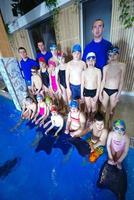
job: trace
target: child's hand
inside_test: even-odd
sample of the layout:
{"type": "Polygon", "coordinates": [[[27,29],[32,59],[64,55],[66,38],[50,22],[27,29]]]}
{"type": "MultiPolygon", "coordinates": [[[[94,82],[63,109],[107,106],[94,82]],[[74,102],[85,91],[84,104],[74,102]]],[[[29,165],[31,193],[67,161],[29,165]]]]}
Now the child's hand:
{"type": "Polygon", "coordinates": [[[93,101],[96,102],[97,102],[98,98],[98,96],[94,96],[96,97],[93,97],[93,101]]]}
{"type": "Polygon", "coordinates": [[[101,103],[103,99],[103,98],[102,94],[100,94],[99,99],[101,103]]]}
{"type": "Polygon", "coordinates": [[[69,130],[66,129],[65,132],[65,134],[69,134],[69,130]]]}

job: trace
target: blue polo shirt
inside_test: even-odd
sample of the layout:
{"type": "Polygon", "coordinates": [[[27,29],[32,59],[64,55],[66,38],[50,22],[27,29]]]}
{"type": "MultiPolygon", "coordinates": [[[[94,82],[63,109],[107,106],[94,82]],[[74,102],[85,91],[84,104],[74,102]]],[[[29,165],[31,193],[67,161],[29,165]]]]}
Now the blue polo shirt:
{"type": "Polygon", "coordinates": [[[82,60],[85,61],[86,61],[86,57],[89,52],[94,52],[96,55],[96,67],[102,70],[103,68],[107,63],[108,57],[107,53],[110,48],[113,45],[110,42],[104,39],[103,38],[100,42],[96,42],[93,40],[88,44],[86,46],[84,50],[83,56],[82,60]]]}
{"type": "Polygon", "coordinates": [[[34,66],[36,66],[38,70],[39,66],[38,63],[34,60],[30,58],[26,58],[28,59],[25,61],[22,59],[20,62],[20,68],[22,72],[23,70],[24,78],[26,81],[31,81],[31,68],[34,66]]]}
{"type": "Polygon", "coordinates": [[[43,54],[40,52],[37,53],[37,61],[39,61],[39,58],[42,57],[44,58],[47,64],[48,64],[48,60],[52,57],[52,53],[48,51],[44,54],[43,54]]]}

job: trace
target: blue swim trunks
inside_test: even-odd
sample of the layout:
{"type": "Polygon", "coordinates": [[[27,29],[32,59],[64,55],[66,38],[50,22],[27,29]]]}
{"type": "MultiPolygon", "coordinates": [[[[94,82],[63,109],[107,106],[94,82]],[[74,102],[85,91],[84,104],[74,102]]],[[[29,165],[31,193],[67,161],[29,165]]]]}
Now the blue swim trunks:
{"type": "Polygon", "coordinates": [[[81,85],[76,85],[70,84],[70,88],[72,93],[72,99],[75,100],[76,100],[81,98],[81,85]]]}

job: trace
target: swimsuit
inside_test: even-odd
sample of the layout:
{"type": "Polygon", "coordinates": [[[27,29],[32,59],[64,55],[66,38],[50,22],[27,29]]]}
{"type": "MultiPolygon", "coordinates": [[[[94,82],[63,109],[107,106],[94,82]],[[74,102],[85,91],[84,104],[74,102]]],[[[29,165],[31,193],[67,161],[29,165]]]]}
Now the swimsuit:
{"type": "MultiPolygon", "coordinates": [[[[74,122],[76,124],[74,125],[80,127],[80,111],[78,114],[78,118],[75,118],[71,116],[71,112],[70,115],[71,123],[74,122]]],[[[72,132],[77,130],[70,130],[72,132]]]]}
{"type": "Polygon", "coordinates": [[[56,76],[54,75],[55,76],[51,75],[50,79],[51,77],[52,88],[54,92],[57,92],[58,89],[56,81],[56,76]]]}
{"type": "Polygon", "coordinates": [[[93,98],[96,94],[96,89],[92,89],[92,90],[84,88],[83,95],[86,97],[92,97],[93,98]]]}
{"type": "Polygon", "coordinates": [[[48,88],[49,86],[49,76],[48,71],[44,72],[41,72],[41,76],[43,84],[48,88]]]}
{"type": "Polygon", "coordinates": [[[41,116],[44,115],[45,111],[45,108],[44,107],[40,107],[39,112],[40,117],[41,116]]]}
{"type": "Polygon", "coordinates": [[[108,95],[109,96],[110,96],[115,93],[118,92],[118,89],[110,89],[104,88],[104,90],[108,95]]]}
{"type": "Polygon", "coordinates": [[[59,70],[59,74],[60,84],[66,89],[67,88],[66,84],[65,71],[66,70],[59,70]]]}
{"type": "Polygon", "coordinates": [[[76,85],[70,84],[70,88],[72,93],[72,99],[75,100],[80,99],[81,95],[81,85],[76,85]]]}
{"type": "Polygon", "coordinates": [[[117,134],[115,132],[114,134],[111,142],[111,146],[115,152],[123,151],[125,147],[126,140],[125,139],[125,135],[123,135],[123,137],[121,141],[117,138],[117,134]]]}

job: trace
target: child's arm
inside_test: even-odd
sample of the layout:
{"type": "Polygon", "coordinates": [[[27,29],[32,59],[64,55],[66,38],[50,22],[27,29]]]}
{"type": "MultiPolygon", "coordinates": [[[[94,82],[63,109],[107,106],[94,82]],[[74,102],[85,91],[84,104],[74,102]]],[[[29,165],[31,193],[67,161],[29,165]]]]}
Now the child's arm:
{"type": "Polygon", "coordinates": [[[83,99],[83,95],[84,83],[84,71],[82,72],[81,83],[81,99],[83,99]]]}
{"type": "Polygon", "coordinates": [[[103,99],[102,94],[103,90],[105,85],[106,77],[107,66],[104,66],[103,71],[103,77],[100,87],[100,92],[99,97],[100,101],[102,101],[102,97],[103,99]]]}
{"type": "Polygon", "coordinates": [[[120,97],[123,86],[125,73],[126,69],[126,67],[125,63],[122,63],[121,73],[119,86],[117,95],[116,96],[117,99],[119,99],[119,97],[120,97]]]}
{"type": "Polygon", "coordinates": [[[37,104],[33,105],[33,110],[32,114],[30,118],[33,119],[36,113],[37,107],[36,105],[37,104]]]}
{"type": "Polygon", "coordinates": [[[61,122],[60,126],[56,132],[55,132],[54,136],[57,136],[60,131],[62,130],[64,122],[63,118],[61,118],[61,122]]]}
{"type": "Polygon", "coordinates": [[[108,136],[107,143],[107,147],[108,155],[109,159],[113,161],[113,158],[111,150],[111,142],[113,133],[111,131],[108,136]]]}
{"type": "Polygon", "coordinates": [[[36,121],[36,117],[37,118],[39,114],[39,108],[40,110],[39,102],[37,106],[37,111],[35,115],[34,114],[34,119],[32,120],[33,122],[36,121]]]}
{"type": "Polygon", "coordinates": [[[59,69],[57,67],[56,74],[56,82],[58,89],[58,90],[61,95],[61,90],[59,82],[58,73],[59,73],[59,69]]]}
{"type": "Polygon", "coordinates": [[[47,121],[43,127],[46,128],[51,122],[51,120],[48,121],[48,123],[47,121]]]}
{"type": "Polygon", "coordinates": [[[51,116],[51,121],[50,119],[49,123],[46,123],[48,127],[48,124],[52,123],[52,125],[46,130],[45,134],[47,134],[50,130],[54,128],[54,124],[51,116]]]}
{"type": "Polygon", "coordinates": [[[98,68],[97,70],[97,89],[95,97],[93,98],[95,102],[97,101],[100,93],[101,83],[101,72],[98,68]]]}

